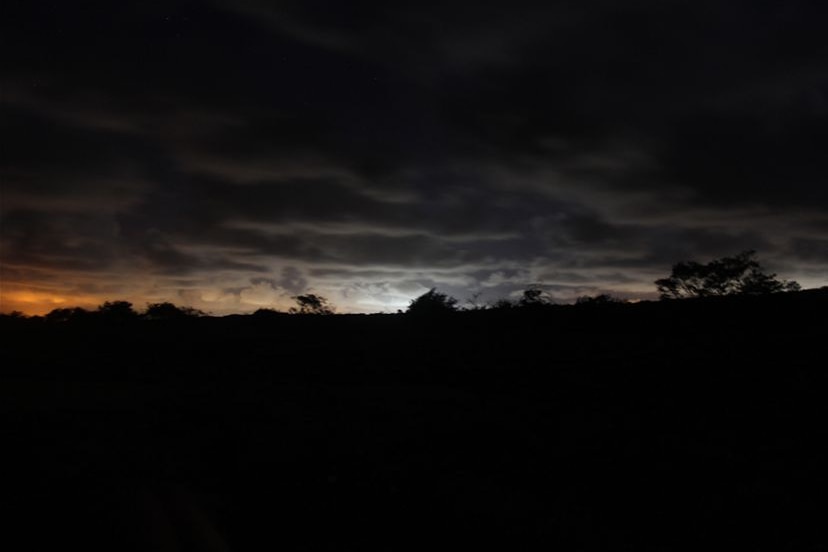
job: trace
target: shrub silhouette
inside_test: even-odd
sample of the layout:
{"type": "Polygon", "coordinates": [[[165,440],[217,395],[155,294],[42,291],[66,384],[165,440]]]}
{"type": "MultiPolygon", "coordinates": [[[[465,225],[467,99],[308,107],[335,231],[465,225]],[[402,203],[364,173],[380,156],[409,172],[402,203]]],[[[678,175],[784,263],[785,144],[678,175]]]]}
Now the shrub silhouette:
{"type": "Polygon", "coordinates": [[[206,313],[191,307],[179,307],[170,302],[157,303],[149,304],[144,314],[145,318],[153,320],[178,320],[202,316],[206,313]]]}
{"type": "Polygon", "coordinates": [[[533,286],[524,290],[519,299],[501,298],[496,301],[489,306],[491,310],[502,311],[514,309],[535,309],[550,306],[554,304],[552,298],[543,290],[537,287],[533,286]]]}
{"type": "Polygon", "coordinates": [[[329,304],[327,299],[319,295],[313,294],[307,294],[294,297],[298,306],[291,308],[289,312],[293,314],[329,315],[334,313],[334,309],[329,304]]]}
{"type": "Polygon", "coordinates": [[[732,257],[725,257],[703,264],[693,261],[681,262],[674,265],[670,277],[654,281],[662,299],[716,296],[748,294],[753,296],[788,291],[796,291],[800,289],[799,284],[793,281],[778,280],[775,274],[766,274],[755,257],[756,251],[749,250],[732,257]]]}
{"type": "Polygon", "coordinates": [[[427,292],[412,300],[406,312],[410,314],[421,316],[430,316],[441,315],[457,311],[457,299],[442,293],[436,291],[436,288],[432,288],[427,292]]]}
{"type": "Polygon", "coordinates": [[[500,311],[504,311],[508,310],[515,309],[520,306],[520,302],[517,300],[506,298],[500,298],[490,305],[490,310],[500,311]]]}
{"type": "Polygon", "coordinates": [[[284,315],[284,313],[275,309],[267,308],[258,308],[252,315],[252,316],[263,319],[279,317],[284,315]]]}
{"type": "Polygon", "coordinates": [[[603,305],[624,303],[621,299],[609,294],[604,293],[594,296],[581,296],[577,298],[575,304],[578,305],[603,305]]]}

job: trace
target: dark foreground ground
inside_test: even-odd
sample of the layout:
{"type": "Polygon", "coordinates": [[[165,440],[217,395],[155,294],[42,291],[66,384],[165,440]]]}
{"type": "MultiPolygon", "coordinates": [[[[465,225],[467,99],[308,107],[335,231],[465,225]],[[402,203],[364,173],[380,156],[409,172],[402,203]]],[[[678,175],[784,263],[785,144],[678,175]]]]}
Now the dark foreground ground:
{"type": "Polygon", "coordinates": [[[2,539],[24,536],[22,550],[47,550],[54,546],[114,550],[416,550],[487,545],[510,550],[697,550],[715,547],[745,550],[824,550],[828,545],[825,517],[828,444],[828,374],[825,357],[828,328],[828,300],[822,291],[754,300],[548,309],[536,312],[468,313],[432,321],[403,316],[253,317],[124,323],[53,324],[5,320],[2,329],[2,454],[5,464],[3,501],[11,510],[2,539]]]}

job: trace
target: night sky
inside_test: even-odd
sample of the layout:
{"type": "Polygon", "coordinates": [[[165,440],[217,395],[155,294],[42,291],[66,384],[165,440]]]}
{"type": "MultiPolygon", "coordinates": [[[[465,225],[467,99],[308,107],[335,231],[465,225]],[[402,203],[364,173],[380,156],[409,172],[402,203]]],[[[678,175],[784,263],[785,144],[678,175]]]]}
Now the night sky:
{"type": "Polygon", "coordinates": [[[0,310],[42,313],[61,306],[94,306],[107,299],[127,299],[142,309],[148,302],[169,301],[218,314],[291,306],[291,296],[311,291],[328,297],[340,312],[393,312],[433,286],[462,300],[479,291],[482,301],[495,301],[535,284],[563,303],[581,295],[608,292],[627,298],[655,298],[654,279],[667,276],[673,263],[690,259],[703,261],[753,248],[767,269],[810,288],[828,284],[828,12],[825,2],[700,1],[442,2],[257,1],[253,0],[111,2],[6,0],[2,9],[2,304],[0,310]]]}

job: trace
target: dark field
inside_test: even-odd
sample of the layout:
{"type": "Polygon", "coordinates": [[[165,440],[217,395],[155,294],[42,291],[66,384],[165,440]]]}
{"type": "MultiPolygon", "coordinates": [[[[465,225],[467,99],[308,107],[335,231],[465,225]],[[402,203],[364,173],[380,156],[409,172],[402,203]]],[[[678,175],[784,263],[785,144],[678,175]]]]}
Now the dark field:
{"type": "Polygon", "coordinates": [[[567,307],[507,312],[469,312],[428,320],[404,315],[235,317],[215,319],[47,324],[37,320],[3,319],[2,440],[6,463],[4,501],[12,509],[9,528],[25,538],[21,550],[47,550],[53,545],[114,550],[414,550],[487,545],[502,549],[615,550],[824,550],[828,545],[825,515],[828,449],[827,292],[811,291],[756,299],[567,307]]]}

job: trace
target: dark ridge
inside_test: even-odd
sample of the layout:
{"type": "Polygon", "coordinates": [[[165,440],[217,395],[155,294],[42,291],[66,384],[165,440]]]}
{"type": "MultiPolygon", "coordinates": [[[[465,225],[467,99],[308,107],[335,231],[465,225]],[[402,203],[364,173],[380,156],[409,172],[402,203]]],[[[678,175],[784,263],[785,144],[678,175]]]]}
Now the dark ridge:
{"type": "Polygon", "coordinates": [[[255,550],[283,548],[293,550],[412,550],[439,545],[580,550],[697,550],[716,539],[753,550],[815,549],[827,539],[821,512],[826,489],[828,390],[823,341],[828,333],[828,289],[755,297],[740,296],[630,304],[537,305],[426,316],[394,315],[290,315],[268,312],[245,316],[107,320],[97,317],[58,322],[37,318],[2,317],[2,432],[13,517],[48,530],[24,533],[30,550],[42,550],[56,542],[83,542],[86,549],[157,550],[171,533],[182,550],[255,550]]]}

